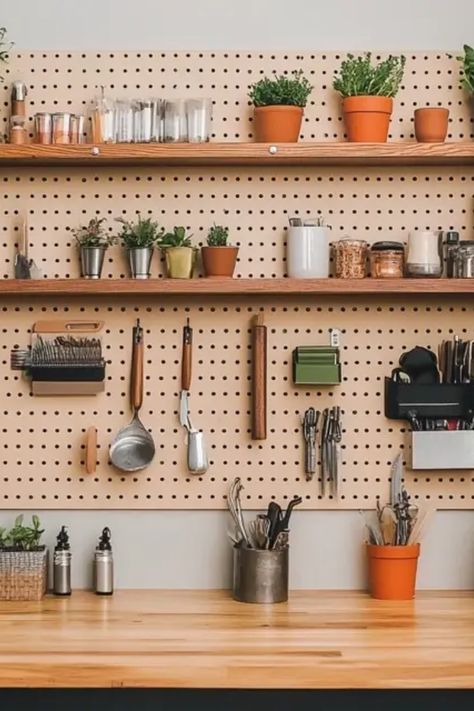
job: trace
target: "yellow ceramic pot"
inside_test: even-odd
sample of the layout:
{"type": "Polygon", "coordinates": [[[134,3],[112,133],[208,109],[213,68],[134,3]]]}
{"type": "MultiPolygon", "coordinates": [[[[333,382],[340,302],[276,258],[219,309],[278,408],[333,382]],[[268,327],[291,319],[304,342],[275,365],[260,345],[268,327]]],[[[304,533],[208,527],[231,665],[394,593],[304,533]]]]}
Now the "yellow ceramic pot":
{"type": "Polygon", "coordinates": [[[167,247],[164,251],[168,278],[183,279],[187,279],[192,278],[196,260],[197,250],[193,247],[167,247]]]}

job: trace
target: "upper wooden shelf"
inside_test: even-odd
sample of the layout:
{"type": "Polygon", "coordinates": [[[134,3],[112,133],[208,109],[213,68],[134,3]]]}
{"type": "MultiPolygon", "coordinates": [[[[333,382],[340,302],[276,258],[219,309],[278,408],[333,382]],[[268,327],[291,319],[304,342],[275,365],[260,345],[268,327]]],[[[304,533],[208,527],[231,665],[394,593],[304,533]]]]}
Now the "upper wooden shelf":
{"type": "Polygon", "coordinates": [[[370,144],[363,144],[339,142],[283,144],[239,143],[211,143],[202,144],[106,144],[94,146],[89,144],[64,146],[58,145],[0,145],[0,165],[41,165],[73,166],[78,165],[189,165],[338,165],[342,166],[425,165],[474,165],[474,142],[457,142],[441,144],[424,144],[413,142],[401,142],[370,144]]]}
{"type": "Polygon", "coordinates": [[[392,295],[423,294],[474,294],[474,279],[374,279],[368,278],[361,280],[326,279],[302,280],[283,278],[257,279],[201,278],[187,280],[154,278],[148,280],[116,279],[103,278],[99,280],[76,279],[0,280],[0,295],[22,296],[35,295],[79,296],[86,295],[163,295],[261,295],[330,295],[383,294],[392,295]]]}

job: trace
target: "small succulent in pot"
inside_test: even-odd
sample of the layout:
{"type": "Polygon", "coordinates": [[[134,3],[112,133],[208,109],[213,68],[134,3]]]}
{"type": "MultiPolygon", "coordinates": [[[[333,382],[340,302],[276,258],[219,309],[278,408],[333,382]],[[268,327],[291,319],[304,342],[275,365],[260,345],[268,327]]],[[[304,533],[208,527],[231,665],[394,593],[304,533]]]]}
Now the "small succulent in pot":
{"type": "Polygon", "coordinates": [[[196,261],[196,248],[192,246],[191,239],[191,235],[186,235],[186,228],[183,226],[175,226],[171,232],[167,232],[159,238],[158,245],[164,254],[168,278],[188,279],[192,277],[196,261]]]}
{"type": "Polygon", "coordinates": [[[162,229],[159,227],[158,223],[150,218],[143,218],[142,218],[139,212],[137,222],[128,221],[123,218],[116,218],[116,221],[122,223],[122,230],[118,237],[128,254],[131,276],[136,279],[146,279],[150,277],[151,264],[154,248],[162,233],[162,229]]]}
{"type": "Polygon", "coordinates": [[[249,87],[249,98],[254,106],[254,114],[256,141],[261,142],[298,142],[304,108],[313,87],[303,75],[302,70],[297,70],[288,75],[277,75],[273,78],[265,77],[249,87]]]}
{"type": "Polygon", "coordinates": [[[70,231],[75,239],[80,251],[81,271],[81,276],[85,278],[97,279],[101,276],[106,250],[116,241],[113,236],[108,234],[104,226],[105,218],[92,218],[87,225],[83,225],[70,231]]]}
{"type": "Polygon", "coordinates": [[[341,94],[343,101],[343,110],[348,140],[354,142],[387,142],[390,119],[393,109],[393,98],[399,90],[403,77],[406,58],[402,55],[398,57],[393,55],[373,66],[371,53],[367,52],[362,56],[347,55],[347,59],[342,62],[340,70],[336,73],[333,83],[333,88],[341,94]]]}
{"type": "Polygon", "coordinates": [[[229,234],[229,227],[214,224],[208,231],[207,240],[207,246],[203,246],[201,251],[205,275],[208,277],[232,277],[234,273],[239,248],[228,244],[229,234]]]}

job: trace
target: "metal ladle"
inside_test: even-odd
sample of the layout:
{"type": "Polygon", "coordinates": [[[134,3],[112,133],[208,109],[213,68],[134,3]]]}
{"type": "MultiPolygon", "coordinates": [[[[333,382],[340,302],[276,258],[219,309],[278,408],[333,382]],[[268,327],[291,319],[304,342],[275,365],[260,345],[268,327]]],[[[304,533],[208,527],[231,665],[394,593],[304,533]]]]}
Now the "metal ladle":
{"type": "Polygon", "coordinates": [[[133,412],[133,417],[130,423],[119,431],[110,447],[109,453],[112,464],[119,469],[125,472],[134,472],[145,468],[152,462],[155,452],[155,445],[152,437],[139,418],[139,411],[142,405],[143,397],[143,371],[144,351],[143,330],[140,325],[141,321],[137,320],[137,325],[133,329],[133,340],[130,399],[133,412]]]}

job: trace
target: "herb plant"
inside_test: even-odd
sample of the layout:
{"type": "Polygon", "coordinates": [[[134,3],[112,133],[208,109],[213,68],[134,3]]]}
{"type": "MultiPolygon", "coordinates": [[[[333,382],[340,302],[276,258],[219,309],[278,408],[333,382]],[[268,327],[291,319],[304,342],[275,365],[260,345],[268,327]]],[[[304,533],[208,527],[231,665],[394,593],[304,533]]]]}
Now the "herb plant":
{"type": "MultiPolygon", "coordinates": [[[[6,36],[6,32],[7,32],[5,27],[0,27],[0,63],[7,63],[9,58],[9,51],[13,45],[11,42],[5,41],[6,36]]],[[[0,82],[3,82],[3,78],[0,74],[0,82]]]]}
{"type": "Polygon", "coordinates": [[[207,245],[211,247],[223,247],[228,245],[229,233],[229,227],[214,224],[208,231],[207,240],[207,245]]]}
{"type": "Polygon", "coordinates": [[[191,235],[186,237],[186,228],[182,226],[175,226],[172,232],[165,233],[159,240],[159,247],[165,249],[169,247],[191,247],[191,235]]]}
{"type": "Polygon", "coordinates": [[[386,59],[373,66],[371,62],[371,53],[367,52],[362,56],[356,57],[351,54],[347,54],[347,59],[342,62],[340,69],[333,80],[333,88],[344,97],[357,96],[375,96],[394,97],[397,93],[403,77],[406,58],[402,55],[398,57],[391,55],[386,59]]]}
{"type": "Polygon", "coordinates": [[[103,224],[105,222],[105,218],[92,218],[87,225],[85,225],[71,231],[79,247],[90,248],[98,247],[102,248],[106,248],[114,242],[115,238],[107,234],[103,224]]]}
{"type": "Polygon", "coordinates": [[[122,224],[122,231],[119,235],[119,238],[126,249],[136,249],[153,247],[157,242],[160,237],[162,230],[160,230],[158,223],[150,218],[143,218],[138,213],[138,221],[134,223],[121,218],[116,218],[116,221],[122,224]]]}
{"type": "Polygon", "coordinates": [[[259,107],[277,105],[284,105],[301,107],[305,107],[309,96],[313,88],[309,81],[303,75],[302,69],[291,73],[291,76],[283,75],[277,75],[273,78],[264,77],[250,87],[248,96],[255,107],[259,107]]]}
{"type": "Polygon", "coordinates": [[[474,95],[474,49],[468,45],[464,45],[464,55],[456,57],[462,63],[461,76],[461,85],[469,94],[474,95]]]}
{"type": "Polygon", "coordinates": [[[19,515],[15,520],[14,525],[10,530],[0,527],[0,550],[9,551],[28,551],[41,550],[45,547],[40,545],[40,539],[45,530],[40,528],[40,521],[37,515],[32,515],[32,522],[31,526],[27,526],[23,525],[23,515],[19,515]]]}

